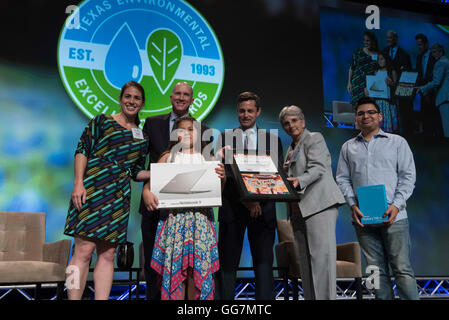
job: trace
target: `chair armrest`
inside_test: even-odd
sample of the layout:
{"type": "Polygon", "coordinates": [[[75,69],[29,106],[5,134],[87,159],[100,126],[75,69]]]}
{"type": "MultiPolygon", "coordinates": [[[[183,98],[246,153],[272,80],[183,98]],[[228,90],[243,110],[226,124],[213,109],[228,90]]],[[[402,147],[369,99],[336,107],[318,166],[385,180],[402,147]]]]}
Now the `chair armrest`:
{"type": "Polygon", "coordinates": [[[290,243],[289,241],[286,241],[276,244],[275,249],[277,265],[280,267],[289,267],[290,261],[289,252],[289,248],[287,247],[291,244],[290,243]]]}
{"type": "Polygon", "coordinates": [[[275,247],[276,257],[277,263],[279,267],[288,267],[289,277],[294,278],[300,278],[299,261],[299,256],[297,251],[296,242],[288,240],[278,243],[275,247]]]}
{"type": "Polygon", "coordinates": [[[68,259],[70,251],[71,241],[67,239],[62,240],[50,243],[44,243],[43,248],[43,261],[48,262],[52,262],[60,264],[66,267],[68,263],[68,259]]]}
{"type": "Polygon", "coordinates": [[[359,266],[361,266],[361,257],[360,246],[358,242],[347,242],[349,243],[339,244],[337,246],[337,260],[344,261],[346,261],[354,263],[359,266]]]}

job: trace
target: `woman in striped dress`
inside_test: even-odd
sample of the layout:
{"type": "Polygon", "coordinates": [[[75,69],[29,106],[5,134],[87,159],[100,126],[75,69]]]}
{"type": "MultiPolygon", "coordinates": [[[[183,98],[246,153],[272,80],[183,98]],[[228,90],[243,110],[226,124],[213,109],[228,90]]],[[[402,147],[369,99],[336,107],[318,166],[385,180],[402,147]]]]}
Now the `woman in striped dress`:
{"type": "Polygon", "coordinates": [[[119,114],[111,115],[100,114],[93,118],[86,127],[80,139],[75,154],[75,180],[69,209],[64,230],[64,234],[74,237],[75,249],[69,264],[79,271],[79,283],[75,283],[73,288],[68,287],[68,298],[72,300],[81,299],[88,273],[89,264],[93,251],[97,249],[97,260],[93,276],[95,287],[95,300],[108,300],[113,278],[115,249],[118,244],[126,242],[126,236],[129,214],[131,190],[130,179],[141,181],[149,179],[149,171],[144,170],[145,160],[148,144],[148,139],[138,127],[140,123],[138,114],[144,104],[145,96],[143,87],[136,82],[130,81],[122,87],[119,102],[122,110],[119,114]]]}
{"type": "Polygon", "coordinates": [[[361,98],[365,96],[366,78],[367,75],[373,75],[377,68],[377,55],[379,52],[377,39],[374,33],[370,31],[366,31],[364,34],[363,41],[364,47],[356,50],[353,55],[348,74],[348,78],[347,89],[351,96],[351,103],[354,107],[357,101],[361,98]]]}

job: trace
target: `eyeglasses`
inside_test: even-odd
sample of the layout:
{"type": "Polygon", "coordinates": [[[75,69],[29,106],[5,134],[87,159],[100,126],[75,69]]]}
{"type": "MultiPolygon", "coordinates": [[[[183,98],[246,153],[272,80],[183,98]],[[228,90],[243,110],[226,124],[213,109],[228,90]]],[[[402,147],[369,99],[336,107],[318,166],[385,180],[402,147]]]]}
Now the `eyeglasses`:
{"type": "Polygon", "coordinates": [[[356,116],[361,117],[365,115],[366,114],[370,115],[374,115],[381,112],[377,111],[378,110],[369,110],[367,111],[360,111],[356,113],[356,116]]]}

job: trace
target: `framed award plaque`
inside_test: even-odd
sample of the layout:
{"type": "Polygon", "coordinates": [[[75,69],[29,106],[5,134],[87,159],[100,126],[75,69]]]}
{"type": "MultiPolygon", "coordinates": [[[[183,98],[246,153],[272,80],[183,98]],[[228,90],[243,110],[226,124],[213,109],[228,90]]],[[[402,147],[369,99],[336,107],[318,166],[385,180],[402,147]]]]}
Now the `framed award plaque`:
{"type": "Polygon", "coordinates": [[[233,152],[232,157],[233,162],[230,166],[234,178],[238,187],[241,201],[274,201],[278,202],[299,201],[299,196],[290,182],[286,178],[286,176],[281,166],[275,163],[269,154],[241,153],[229,150],[228,152],[233,152]]]}

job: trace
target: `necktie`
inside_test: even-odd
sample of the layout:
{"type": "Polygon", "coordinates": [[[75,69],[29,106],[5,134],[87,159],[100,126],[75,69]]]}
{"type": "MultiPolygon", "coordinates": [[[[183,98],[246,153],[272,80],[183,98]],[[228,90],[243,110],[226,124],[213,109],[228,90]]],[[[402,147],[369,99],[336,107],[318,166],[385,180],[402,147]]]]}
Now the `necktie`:
{"type": "Polygon", "coordinates": [[[177,118],[172,118],[174,119],[171,119],[169,127],[169,132],[171,133],[174,126],[174,123],[177,118]]]}
{"type": "Polygon", "coordinates": [[[428,54],[426,54],[428,53],[424,54],[422,61],[423,75],[424,77],[426,73],[427,64],[428,60],[428,54]]]}
{"type": "Polygon", "coordinates": [[[395,59],[395,55],[397,52],[398,47],[392,47],[394,48],[390,48],[390,56],[393,61],[395,59]]]}
{"type": "Polygon", "coordinates": [[[251,135],[255,133],[254,132],[253,129],[249,129],[245,131],[244,148],[247,149],[255,149],[254,142],[254,138],[251,138],[251,135]]]}

